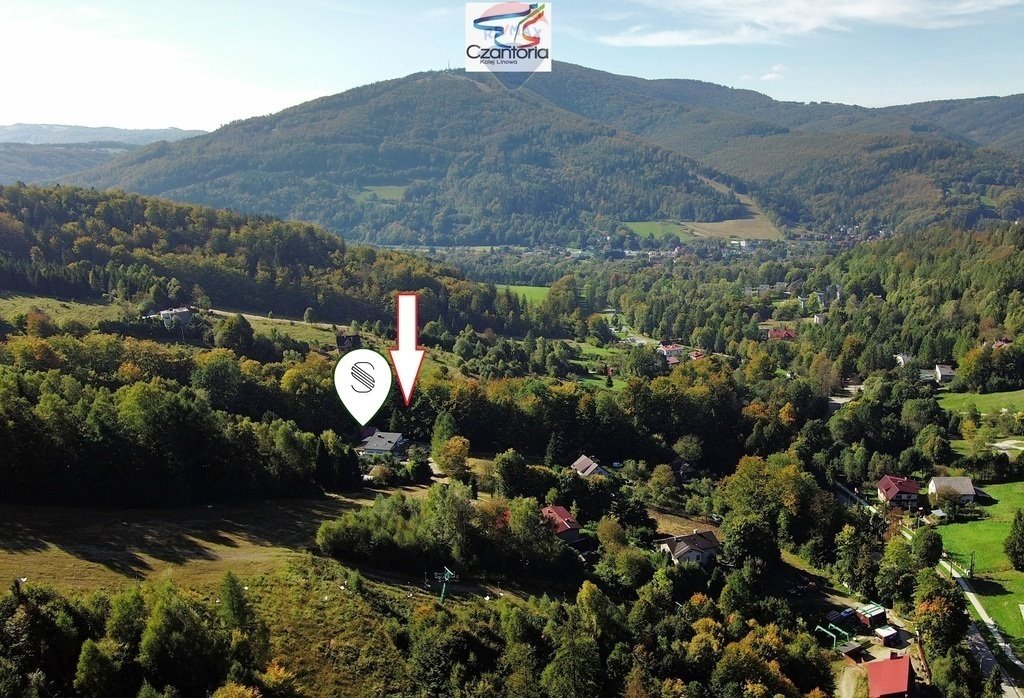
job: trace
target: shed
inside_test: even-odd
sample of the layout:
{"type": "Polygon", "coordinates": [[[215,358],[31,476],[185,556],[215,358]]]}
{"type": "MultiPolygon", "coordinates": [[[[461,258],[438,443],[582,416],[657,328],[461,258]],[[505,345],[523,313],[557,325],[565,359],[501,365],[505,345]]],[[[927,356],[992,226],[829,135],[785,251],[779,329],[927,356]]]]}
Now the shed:
{"type": "Polygon", "coordinates": [[[886,625],[886,612],[885,608],[878,604],[872,603],[860,607],[855,610],[858,620],[864,625],[869,628],[879,628],[886,625]]]}

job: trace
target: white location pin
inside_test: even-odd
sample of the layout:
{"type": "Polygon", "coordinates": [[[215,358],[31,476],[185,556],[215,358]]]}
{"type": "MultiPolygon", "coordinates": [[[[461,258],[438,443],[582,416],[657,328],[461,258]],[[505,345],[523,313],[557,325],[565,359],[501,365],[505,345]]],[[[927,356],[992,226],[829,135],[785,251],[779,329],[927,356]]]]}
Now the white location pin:
{"type": "Polygon", "coordinates": [[[345,407],[361,426],[365,426],[379,410],[388,397],[392,381],[391,367],[386,358],[376,352],[366,349],[358,349],[346,353],[339,361],[334,372],[335,387],[345,407]]]}

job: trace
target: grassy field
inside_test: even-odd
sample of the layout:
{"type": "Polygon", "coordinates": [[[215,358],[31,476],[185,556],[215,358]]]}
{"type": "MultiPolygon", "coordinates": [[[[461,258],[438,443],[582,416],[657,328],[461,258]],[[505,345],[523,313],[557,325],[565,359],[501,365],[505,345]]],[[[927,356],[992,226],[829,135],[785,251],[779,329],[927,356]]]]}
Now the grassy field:
{"type": "MultiPolygon", "coordinates": [[[[130,510],[0,505],[0,580],[26,576],[31,582],[48,584],[60,589],[107,589],[169,573],[177,581],[192,588],[212,587],[228,569],[245,576],[274,571],[283,563],[300,555],[312,542],[320,523],[355,507],[371,504],[379,491],[365,490],[349,495],[303,500],[270,500],[266,502],[166,509],[130,510]]],[[[410,496],[422,496],[427,490],[425,486],[400,488],[410,496]]]]}
{"type": "Polygon", "coordinates": [[[59,299],[46,297],[5,293],[0,293],[0,317],[9,322],[17,315],[26,314],[35,308],[44,311],[59,324],[72,320],[76,320],[90,327],[101,320],[115,320],[121,317],[122,309],[120,305],[103,301],[91,302],[59,299]]]}
{"type": "Polygon", "coordinates": [[[946,410],[959,412],[966,411],[972,403],[978,411],[983,414],[997,413],[1003,409],[1013,412],[1024,410],[1024,390],[982,394],[974,393],[943,393],[938,399],[939,404],[946,410]]]}
{"type": "Polygon", "coordinates": [[[547,296],[550,289],[544,286],[514,285],[497,285],[498,291],[503,291],[507,289],[520,296],[525,298],[529,302],[534,303],[538,303],[544,300],[547,296]]]}
{"type": "Polygon", "coordinates": [[[1006,633],[1012,636],[1015,647],[1024,652],[1024,620],[1017,604],[1024,603],[1024,573],[1013,570],[1003,551],[1003,543],[1008,533],[1015,510],[1024,507],[1024,482],[985,486],[984,490],[997,500],[995,504],[983,508],[989,517],[980,521],[938,527],[946,548],[961,565],[969,566],[972,551],[976,554],[974,586],[986,610],[1006,633]]]}
{"type": "Polygon", "coordinates": [[[380,186],[367,186],[362,189],[366,192],[373,193],[381,200],[399,201],[401,200],[407,187],[406,186],[386,185],[380,186]]]}
{"type": "Polygon", "coordinates": [[[781,233],[763,217],[754,216],[750,218],[739,219],[708,223],[687,223],[686,225],[693,234],[699,236],[727,239],[778,240],[782,238],[781,233]]]}
{"type": "Polygon", "coordinates": [[[681,240],[693,239],[693,236],[684,224],[671,221],[636,221],[632,222],[624,222],[625,225],[638,235],[644,237],[650,236],[657,240],[663,239],[675,235],[681,240]]]}

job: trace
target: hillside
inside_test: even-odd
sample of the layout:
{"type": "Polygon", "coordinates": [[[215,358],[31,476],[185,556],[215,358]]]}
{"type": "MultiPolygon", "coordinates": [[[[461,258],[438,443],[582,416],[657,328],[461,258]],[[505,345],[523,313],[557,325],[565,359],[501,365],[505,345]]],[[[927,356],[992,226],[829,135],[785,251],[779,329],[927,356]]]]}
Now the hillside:
{"type": "Polygon", "coordinates": [[[511,93],[492,83],[478,83],[456,72],[425,73],[367,86],[303,104],[272,115],[233,123],[212,134],[173,144],[156,144],[74,178],[77,182],[104,187],[114,186],[196,202],[319,222],[351,239],[390,243],[445,244],[570,243],[604,234],[614,220],[657,220],[715,221],[743,215],[746,209],[733,195],[714,190],[697,176],[711,173],[685,157],[555,107],[525,92],[511,93]]]}
{"type": "Polygon", "coordinates": [[[984,218],[1016,218],[1024,211],[1019,205],[1022,168],[1019,149],[1013,147],[1024,135],[1017,118],[1007,118],[1018,99],[960,100],[949,103],[874,109],[839,104],[780,102],[759,93],[691,80],[651,80],[615,75],[568,64],[558,64],[558,71],[533,77],[526,88],[558,106],[629,131],[655,143],[694,158],[726,174],[747,181],[761,204],[775,213],[782,222],[815,226],[876,222],[914,230],[943,218],[969,227],[984,218]],[[1007,146],[1007,153],[978,149],[1007,146]]]}
{"type": "Polygon", "coordinates": [[[128,143],[110,142],[56,144],[33,144],[0,142],[0,184],[8,184],[20,181],[51,182],[63,177],[107,162],[137,147],[128,143]]]}
{"type": "Polygon", "coordinates": [[[175,141],[203,134],[202,130],[185,130],[177,128],[151,129],[127,129],[111,127],[94,127],[54,124],[33,124],[18,123],[7,125],[0,125],[0,143],[49,144],[70,144],[113,141],[135,145],[143,145],[161,140],[175,141]]]}

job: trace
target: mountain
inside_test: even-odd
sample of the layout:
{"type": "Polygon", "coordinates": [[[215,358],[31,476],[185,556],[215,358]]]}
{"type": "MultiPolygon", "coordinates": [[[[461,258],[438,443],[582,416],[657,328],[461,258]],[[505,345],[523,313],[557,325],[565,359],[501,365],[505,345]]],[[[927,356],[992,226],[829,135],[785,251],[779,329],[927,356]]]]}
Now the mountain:
{"type": "Polygon", "coordinates": [[[681,79],[650,80],[613,74],[563,63],[550,73],[532,77],[526,88],[557,106],[629,131],[750,183],[763,207],[775,212],[783,222],[816,226],[858,223],[870,219],[911,229],[945,218],[969,227],[984,218],[1016,218],[1024,213],[1019,203],[1024,172],[1019,144],[1024,143],[1024,117],[1020,109],[1022,96],[874,109],[840,104],[782,102],[752,91],[681,79]],[[1005,144],[1004,152],[992,149],[1005,144]]]}
{"type": "Polygon", "coordinates": [[[690,80],[646,80],[559,63],[551,73],[534,75],[520,91],[507,92],[490,76],[451,71],[416,74],[319,99],[269,116],[232,123],[212,133],[182,142],[154,144],[70,178],[71,182],[102,187],[118,187],[177,199],[315,221],[354,239],[386,243],[449,244],[587,243],[601,239],[629,221],[713,221],[749,217],[750,210],[737,195],[749,194],[775,223],[828,230],[861,223],[913,230],[944,219],[969,228],[997,218],[1014,219],[1024,214],[1024,165],[1014,146],[1024,136],[1015,119],[996,116],[1013,112],[1014,98],[878,109],[832,104],[781,102],[759,93],[690,80]]]}
{"type": "Polygon", "coordinates": [[[96,142],[92,143],[46,144],[0,143],[0,184],[8,184],[20,181],[51,182],[76,172],[100,165],[136,148],[137,146],[125,143],[113,142],[96,142]]]}
{"type": "Polygon", "coordinates": [[[184,130],[176,128],[154,129],[126,129],[110,127],[90,127],[70,125],[46,124],[29,124],[18,123],[10,125],[0,125],[0,143],[53,144],[87,143],[92,142],[117,142],[138,145],[143,145],[162,140],[176,141],[207,133],[200,130],[184,130]]]}
{"type": "Polygon", "coordinates": [[[319,222],[353,239],[389,243],[448,244],[573,243],[613,231],[617,220],[637,221],[667,219],[715,221],[747,215],[747,208],[734,194],[701,178],[717,174],[676,153],[560,108],[527,92],[509,92],[494,82],[478,82],[458,72],[434,72],[375,84],[309,102],[273,115],[232,123],[211,134],[180,142],[155,144],[72,178],[75,182],[102,187],[117,187],[184,200],[319,222]]]}

